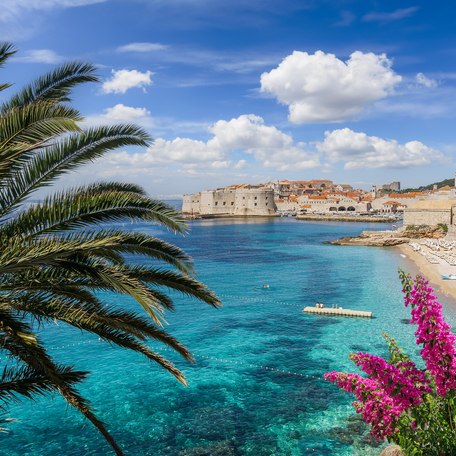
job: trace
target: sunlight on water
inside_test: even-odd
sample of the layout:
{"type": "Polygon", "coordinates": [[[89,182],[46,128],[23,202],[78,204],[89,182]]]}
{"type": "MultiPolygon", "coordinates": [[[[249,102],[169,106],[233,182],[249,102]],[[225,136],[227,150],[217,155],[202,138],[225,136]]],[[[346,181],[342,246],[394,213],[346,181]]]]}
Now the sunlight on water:
{"type": "MultiPolygon", "coordinates": [[[[186,364],[169,351],[161,351],[186,372],[190,387],[184,388],[166,373],[139,356],[101,344],[97,339],[63,327],[49,327],[44,336],[57,359],[93,371],[82,390],[128,455],[194,456],[199,455],[373,455],[379,453],[378,444],[369,437],[363,424],[352,415],[351,398],[320,378],[325,371],[353,369],[347,354],[360,350],[386,355],[381,331],[392,333],[415,357],[418,349],[413,342],[413,327],[406,324],[410,315],[402,304],[397,269],[403,260],[394,250],[358,247],[337,247],[321,243],[338,237],[356,234],[362,229],[379,229],[383,225],[325,224],[297,222],[293,219],[256,219],[254,224],[238,220],[193,222],[190,236],[180,238],[154,227],[131,225],[133,230],[146,230],[181,245],[194,257],[198,277],[219,294],[224,304],[223,309],[215,310],[200,303],[177,297],[177,312],[168,316],[169,330],[191,348],[198,361],[193,365],[186,364]],[[303,315],[302,308],[318,301],[348,308],[374,311],[373,320],[303,315]]],[[[58,398],[19,403],[9,413],[20,421],[11,425],[11,433],[0,436],[0,453],[11,456],[98,455],[111,454],[105,443],[89,425],[58,398]]],[[[112,295],[104,295],[103,299],[133,308],[136,304],[112,295]]],[[[447,312],[450,322],[456,323],[455,314],[447,312]]]]}

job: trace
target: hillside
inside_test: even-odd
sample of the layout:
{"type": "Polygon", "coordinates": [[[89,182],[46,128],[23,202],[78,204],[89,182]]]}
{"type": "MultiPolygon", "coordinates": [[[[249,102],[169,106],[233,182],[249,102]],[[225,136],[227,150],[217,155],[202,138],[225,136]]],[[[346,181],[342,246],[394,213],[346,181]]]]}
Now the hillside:
{"type": "Polygon", "coordinates": [[[403,189],[398,193],[403,193],[415,191],[419,191],[432,190],[435,184],[436,186],[437,184],[437,188],[441,188],[445,186],[455,187],[454,186],[455,182],[455,178],[451,178],[447,179],[424,186],[423,186],[416,188],[411,188],[403,189]]]}

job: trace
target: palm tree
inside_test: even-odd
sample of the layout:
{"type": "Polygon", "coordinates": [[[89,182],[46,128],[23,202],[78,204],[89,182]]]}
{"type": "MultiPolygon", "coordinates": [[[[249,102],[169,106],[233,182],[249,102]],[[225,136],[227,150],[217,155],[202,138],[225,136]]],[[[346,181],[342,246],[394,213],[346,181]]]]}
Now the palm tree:
{"type": "MultiPolygon", "coordinates": [[[[124,454],[76,388],[88,374],[55,362],[35,331],[39,325],[60,321],[96,335],[104,341],[138,352],[160,365],[185,384],[184,375],[170,362],[147,346],[147,340],[156,340],[170,347],[187,360],[192,360],[192,355],[182,344],[162,328],[164,311],[175,308],[165,289],[175,290],[216,307],[220,305],[218,298],[205,286],[193,277],[191,259],[179,248],[147,234],[109,228],[108,222],[131,220],[156,222],[179,233],[185,232],[186,226],[179,213],[163,203],[149,198],[141,188],[135,185],[115,182],[99,183],[56,192],[36,204],[29,204],[29,197],[61,176],[121,146],[146,146],[149,141],[148,133],[133,125],[120,125],[81,129],[77,123],[82,119],[78,111],[69,105],[71,89],[80,84],[97,80],[92,64],[68,63],[41,77],[18,92],[0,106],[0,346],[12,361],[4,366],[0,379],[0,408],[5,409],[11,401],[56,391],[95,425],[118,455],[124,454]],[[132,296],[146,312],[144,316],[101,302],[97,294],[100,290],[132,296]],[[132,255],[155,259],[156,266],[141,266],[131,260],[132,255]]],[[[10,43],[0,44],[0,67],[16,52],[10,43]]],[[[5,90],[10,85],[2,84],[0,90],[5,90]]]]}

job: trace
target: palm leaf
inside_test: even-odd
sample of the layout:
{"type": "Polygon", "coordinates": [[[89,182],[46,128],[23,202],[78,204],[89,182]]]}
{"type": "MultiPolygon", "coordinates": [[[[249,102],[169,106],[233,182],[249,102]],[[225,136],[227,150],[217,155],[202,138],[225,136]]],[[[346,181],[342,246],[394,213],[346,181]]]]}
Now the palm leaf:
{"type": "Polygon", "coordinates": [[[29,195],[41,187],[48,185],[56,179],[84,164],[89,163],[116,148],[126,146],[147,146],[149,135],[142,129],[129,125],[116,125],[118,126],[100,127],[69,135],[38,153],[33,158],[16,169],[8,179],[6,188],[0,190],[0,216],[8,214],[29,195]]]}
{"type": "MultiPolygon", "coordinates": [[[[58,321],[96,335],[105,341],[141,354],[164,368],[185,385],[183,373],[147,344],[152,341],[164,344],[188,360],[193,360],[190,351],[162,328],[165,310],[174,310],[173,301],[167,292],[172,289],[216,307],[221,304],[216,295],[190,275],[193,271],[190,257],[178,247],[147,234],[116,229],[106,229],[107,223],[136,221],[156,223],[183,234],[186,226],[180,213],[163,203],[152,199],[137,185],[112,182],[95,184],[58,192],[37,204],[25,206],[26,200],[35,192],[53,184],[55,180],[119,147],[147,146],[150,139],[145,131],[132,125],[106,126],[81,130],[76,123],[81,119],[77,110],[67,105],[72,89],[79,84],[97,80],[93,65],[73,62],[60,66],[36,80],[18,92],[0,106],[0,347],[11,359],[0,377],[0,402],[5,406],[21,397],[33,397],[56,391],[94,425],[119,456],[123,452],[93,412],[88,401],[74,388],[87,374],[56,363],[47,352],[36,332],[58,321]],[[98,291],[106,291],[133,298],[144,308],[150,318],[101,302],[98,291]],[[141,259],[145,266],[134,265],[135,259],[141,259]]],[[[0,67],[16,52],[9,43],[0,44],[0,67]]]]}
{"type": "Polygon", "coordinates": [[[70,100],[70,93],[72,89],[78,85],[88,82],[95,82],[99,80],[95,75],[95,67],[90,64],[78,62],[70,62],[62,65],[50,72],[40,77],[30,85],[28,85],[16,94],[0,108],[0,113],[4,113],[14,107],[27,105],[35,102],[39,100],[55,103],[65,102],[70,100]]]}
{"type": "Polygon", "coordinates": [[[164,203],[148,198],[140,188],[123,185],[116,186],[112,183],[100,183],[61,192],[47,198],[41,203],[33,205],[13,219],[4,225],[3,233],[8,237],[17,234],[32,236],[85,227],[113,222],[124,222],[134,220],[160,223],[177,232],[183,232],[186,226],[180,213],[164,203]]]}

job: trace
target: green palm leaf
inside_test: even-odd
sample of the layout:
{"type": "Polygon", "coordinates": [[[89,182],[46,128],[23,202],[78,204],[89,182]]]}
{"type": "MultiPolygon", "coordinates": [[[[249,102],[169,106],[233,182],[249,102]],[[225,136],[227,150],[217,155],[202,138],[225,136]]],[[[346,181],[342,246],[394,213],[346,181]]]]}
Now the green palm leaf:
{"type": "MultiPolygon", "coordinates": [[[[119,456],[123,453],[76,387],[87,375],[68,366],[55,363],[36,333],[59,321],[95,335],[101,340],[138,353],[164,368],[181,382],[186,383],[183,373],[151,346],[149,342],[170,348],[190,362],[193,358],[187,348],[163,329],[166,311],[175,309],[168,291],[173,290],[216,307],[221,304],[216,295],[194,277],[191,258],[180,248],[148,234],[109,227],[112,222],[130,223],[134,221],[157,223],[179,233],[185,233],[186,226],[180,213],[163,203],[152,199],[138,185],[112,182],[95,184],[57,192],[38,203],[25,207],[26,200],[35,192],[53,183],[57,179],[119,147],[146,147],[151,139],[145,131],[133,125],[105,126],[81,130],[77,123],[81,118],[78,111],[66,104],[70,99],[71,90],[79,84],[97,80],[92,64],[68,63],[39,78],[15,94],[0,107],[0,349],[11,361],[1,366],[0,385],[0,407],[7,408],[11,401],[57,392],[92,423],[119,456]],[[138,314],[102,301],[98,291],[106,291],[133,298],[146,313],[138,314]]],[[[16,52],[10,43],[0,44],[0,67],[16,52]]]]}
{"type": "Polygon", "coordinates": [[[112,222],[129,222],[133,220],[158,222],[177,232],[184,232],[185,226],[181,214],[163,202],[152,200],[146,196],[141,188],[111,183],[101,183],[57,193],[47,198],[41,203],[33,205],[13,219],[5,224],[3,232],[7,237],[17,234],[25,234],[30,237],[58,231],[89,227],[95,225],[112,222]]]}
{"type": "Polygon", "coordinates": [[[70,93],[73,88],[83,83],[90,82],[95,82],[99,80],[95,74],[95,66],[87,63],[77,62],[72,62],[59,66],[54,70],[40,77],[30,85],[28,85],[16,94],[0,108],[0,113],[4,113],[14,107],[27,105],[40,100],[55,103],[70,101],[70,93]]]}

